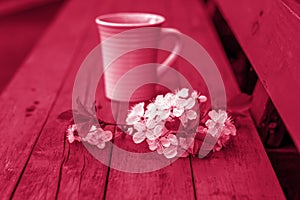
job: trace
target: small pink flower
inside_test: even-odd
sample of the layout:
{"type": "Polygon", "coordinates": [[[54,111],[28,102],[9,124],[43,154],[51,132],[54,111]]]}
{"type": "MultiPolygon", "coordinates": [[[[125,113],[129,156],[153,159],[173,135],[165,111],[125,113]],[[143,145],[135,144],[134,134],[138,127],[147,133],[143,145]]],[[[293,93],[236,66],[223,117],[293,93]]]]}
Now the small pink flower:
{"type": "Polygon", "coordinates": [[[87,142],[92,145],[96,145],[98,148],[103,149],[105,147],[105,143],[111,140],[112,138],[112,132],[110,131],[106,131],[99,127],[99,128],[93,125],[88,133],[82,140],[87,142]]]}
{"type": "Polygon", "coordinates": [[[188,110],[184,112],[179,118],[184,127],[186,127],[186,126],[188,122],[188,120],[193,120],[197,118],[197,114],[196,111],[192,110],[188,110]]]}
{"type": "Polygon", "coordinates": [[[81,141],[81,137],[78,134],[77,128],[76,124],[73,124],[69,126],[66,132],[67,132],[67,135],[66,136],[69,143],[73,143],[75,141],[79,141],[79,142],[81,141]]]}
{"type": "Polygon", "coordinates": [[[134,143],[138,144],[144,141],[146,138],[150,140],[154,140],[161,136],[163,134],[164,124],[162,123],[158,123],[153,126],[150,124],[148,127],[147,124],[142,122],[138,122],[134,124],[134,129],[138,131],[133,134],[133,139],[134,143]],[[149,127],[151,125],[152,128],[149,127]]]}
{"type": "Polygon", "coordinates": [[[169,134],[169,135],[161,137],[155,140],[147,140],[148,145],[150,150],[154,151],[156,150],[159,154],[163,154],[166,158],[172,158],[176,156],[177,154],[177,150],[178,142],[177,137],[173,134],[169,134]]]}
{"type": "Polygon", "coordinates": [[[192,98],[197,99],[202,103],[206,102],[207,101],[207,97],[205,95],[201,95],[201,94],[195,91],[193,91],[191,95],[192,98]]]}
{"type": "Polygon", "coordinates": [[[230,118],[227,118],[225,122],[225,126],[223,128],[216,144],[213,149],[213,151],[219,151],[228,144],[229,140],[230,140],[231,136],[235,136],[236,134],[236,128],[233,123],[232,123],[230,118]]]}
{"type": "Polygon", "coordinates": [[[208,113],[208,114],[211,119],[206,121],[205,125],[207,126],[207,132],[214,137],[219,135],[225,125],[225,122],[228,116],[226,111],[220,110],[218,112],[214,110],[213,110],[208,113]]]}

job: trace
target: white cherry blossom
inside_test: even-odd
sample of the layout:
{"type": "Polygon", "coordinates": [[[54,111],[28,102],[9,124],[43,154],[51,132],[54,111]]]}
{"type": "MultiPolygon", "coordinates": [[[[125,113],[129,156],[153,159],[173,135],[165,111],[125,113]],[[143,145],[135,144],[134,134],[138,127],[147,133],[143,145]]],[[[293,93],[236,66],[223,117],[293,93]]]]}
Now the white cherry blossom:
{"type": "Polygon", "coordinates": [[[143,117],[145,111],[144,110],[144,102],[137,104],[134,106],[132,108],[126,119],[126,122],[128,125],[132,125],[137,122],[142,118],[140,117],[143,117]]]}
{"type": "Polygon", "coordinates": [[[155,140],[147,140],[148,145],[150,150],[154,151],[156,150],[159,154],[163,154],[166,158],[172,158],[176,156],[177,154],[177,150],[178,142],[177,137],[173,134],[169,134],[169,135],[161,137],[155,140]]]}
{"type": "Polygon", "coordinates": [[[208,114],[211,119],[206,121],[206,125],[208,130],[206,131],[210,134],[215,137],[216,136],[218,136],[222,130],[223,126],[224,127],[226,119],[228,118],[227,112],[223,110],[218,110],[218,112],[214,110],[213,110],[208,113],[208,114]]]}
{"type": "Polygon", "coordinates": [[[85,141],[92,145],[96,145],[98,148],[103,149],[105,147],[105,143],[111,140],[112,138],[112,132],[107,130],[103,130],[103,129],[99,127],[98,129],[97,127],[93,125],[90,129],[88,133],[85,137],[82,138],[82,141],[85,141]]]}

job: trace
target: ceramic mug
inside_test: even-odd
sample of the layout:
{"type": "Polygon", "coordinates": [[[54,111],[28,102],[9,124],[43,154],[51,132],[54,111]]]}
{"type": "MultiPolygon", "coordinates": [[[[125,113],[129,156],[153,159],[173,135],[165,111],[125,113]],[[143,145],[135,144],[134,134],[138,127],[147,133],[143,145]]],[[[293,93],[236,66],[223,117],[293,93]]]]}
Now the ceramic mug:
{"type": "MultiPolygon", "coordinates": [[[[108,66],[105,66],[104,73],[105,94],[109,99],[117,101],[128,101],[128,92],[127,88],[132,88],[132,85],[139,79],[146,80],[154,83],[167,69],[175,60],[181,48],[181,43],[179,37],[181,33],[177,30],[172,28],[142,29],[146,31],[141,34],[135,34],[134,32],[127,35],[120,39],[102,43],[102,59],[104,63],[111,58],[119,57],[108,66]],[[170,36],[176,39],[173,50],[163,63],[157,67],[157,65],[153,65],[154,67],[147,68],[141,73],[131,76],[130,80],[126,80],[118,90],[116,90],[116,85],[121,77],[134,67],[149,63],[157,63],[157,56],[158,50],[154,48],[148,48],[132,51],[121,56],[117,55],[120,49],[130,46],[134,49],[140,46],[158,46],[161,38],[166,36],[170,36]]],[[[101,42],[124,31],[140,28],[155,27],[161,27],[165,20],[164,17],[156,14],[144,13],[116,13],[112,14],[108,14],[97,17],[95,21],[99,31],[101,42]]],[[[130,101],[135,102],[149,100],[155,96],[155,84],[147,84],[135,90],[130,99],[130,101]]]]}

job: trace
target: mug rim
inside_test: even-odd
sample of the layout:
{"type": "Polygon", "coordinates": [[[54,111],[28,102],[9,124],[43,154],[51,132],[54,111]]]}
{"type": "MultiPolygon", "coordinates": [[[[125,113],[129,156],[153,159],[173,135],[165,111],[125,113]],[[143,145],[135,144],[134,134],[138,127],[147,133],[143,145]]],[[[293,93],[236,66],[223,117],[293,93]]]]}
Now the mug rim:
{"type": "Polygon", "coordinates": [[[165,20],[166,19],[162,16],[158,14],[151,13],[135,12],[121,12],[117,13],[113,13],[101,15],[97,17],[96,18],[95,20],[96,24],[104,26],[115,27],[142,27],[153,26],[162,24],[165,20]],[[143,22],[129,23],[113,22],[105,21],[104,19],[115,17],[121,17],[123,16],[134,16],[141,17],[150,16],[150,17],[158,19],[159,20],[154,23],[143,22]]]}

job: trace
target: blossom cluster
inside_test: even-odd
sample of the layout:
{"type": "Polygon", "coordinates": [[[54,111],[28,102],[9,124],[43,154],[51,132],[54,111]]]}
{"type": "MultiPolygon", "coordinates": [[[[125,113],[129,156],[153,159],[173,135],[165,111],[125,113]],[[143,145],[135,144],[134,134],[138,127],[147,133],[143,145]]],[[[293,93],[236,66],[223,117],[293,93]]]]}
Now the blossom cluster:
{"type": "MultiPolygon", "coordinates": [[[[225,110],[213,110],[205,112],[200,112],[200,105],[207,102],[207,97],[195,91],[190,93],[186,87],[173,93],[168,93],[164,95],[159,95],[147,104],[143,102],[134,105],[129,112],[126,119],[126,134],[131,135],[133,142],[137,144],[146,142],[150,151],[155,151],[159,154],[163,155],[167,158],[173,158],[177,156],[184,157],[190,154],[195,154],[199,151],[201,140],[197,139],[206,137],[208,135],[217,141],[212,150],[219,151],[227,144],[231,137],[236,135],[236,128],[225,110]]],[[[113,138],[112,132],[93,125],[92,124],[87,134],[83,137],[78,134],[79,125],[73,124],[68,127],[67,132],[67,139],[71,144],[75,141],[83,141],[96,146],[101,149],[105,148],[105,144],[113,138]]]]}
{"type": "Polygon", "coordinates": [[[133,141],[137,144],[146,141],[151,151],[157,151],[157,153],[162,154],[167,158],[172,158],[176,156],[185,156],[189,153],[195,153],[194,146],[195,141],[194,139],[196,134],[209,134],[213,137],[217,137],[218,140],[213,150],[217,151],[227,144],[231,136],[235,136],[236,132],[235,127],[228,116],[226,111],[221,110],[217,111],[213,110],[208,113],[209,118],[204,125],[190,123],[192,121],[200,121],[200,116],[197,115],[197,110],[199,114],[199,104],[207,101],[206,96],[201,95],[194,91],[189,95],[189,91],[186,87],[174,93],[168,93],[165,95],[159,95],[145,107],[145,103],[144,102],[134,105],[127,117],[126,122],[130,127],[128,128],[127,133],[132,136],[133,141]],[[178,129],[181,124],[184,129],[183,133],[179,137],[178,129]],[[177,129],[174,130],[174,126],[168,126],[168,124],[176,124],[177,129]]]}
{"type": "Polygon", "coordinates": [[[236,134],[236,128],[232,122],[231,118],[229,117],[228,116],[227,112],[223,110],[218,110],[218,112],[214,110],[213,110],[208,113],[208,114],[210,118],[205,123],[206,127],[200,126],[198,128],[198,132],[211,135],[213,137],[217,137],[217,142],[213,148],[213,151],[219,151],[223,148],[222,147],[226,146],[229,141],[231,136],[235,136],[236,134]]]}
{"type": "Polygon", "coordinates": [[[72,124],[74,125],[70,125],[67,130],[67,141],[68,139],[69,143],[73,143],[75,141],[79,141],[79,142],[83,141],[96,146],[101,149],[102,149],[105,147],[105,143],[111,140],[113,136],[112,132],[107,130],[104,130],[100,127],[97,128],[95,125],[92,125],[89,131],[85,137],[82,137],[78,135],[78,128],[76,124],[72,124]]]}

